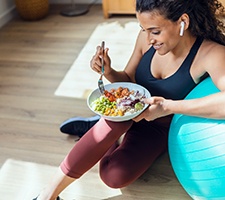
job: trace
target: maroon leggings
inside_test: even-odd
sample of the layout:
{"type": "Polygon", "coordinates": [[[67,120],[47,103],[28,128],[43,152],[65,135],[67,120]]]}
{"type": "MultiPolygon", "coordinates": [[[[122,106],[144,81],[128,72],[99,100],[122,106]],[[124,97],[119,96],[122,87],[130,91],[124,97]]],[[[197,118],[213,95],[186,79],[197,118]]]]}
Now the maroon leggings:
{"type": "Polygon", "coordinates": [[[132,120],[124,122],[113,122],[105,120],[102,118],[79,140],[66,157],[60,166],[64,174],[77,179],[98,162],[100,160],[100,174],[101,178],[109,187],[116,188],[121,188],[128,185],[134,181],[147,170],[158,156],[167,150],[167,143],[169,127],[171,120],[171,115],[154,121],[148,122],[144,120],[135,124],[132,120]],[[126,133],[122,142],[119,146],[117,142],[120,136],[126,133]]]}

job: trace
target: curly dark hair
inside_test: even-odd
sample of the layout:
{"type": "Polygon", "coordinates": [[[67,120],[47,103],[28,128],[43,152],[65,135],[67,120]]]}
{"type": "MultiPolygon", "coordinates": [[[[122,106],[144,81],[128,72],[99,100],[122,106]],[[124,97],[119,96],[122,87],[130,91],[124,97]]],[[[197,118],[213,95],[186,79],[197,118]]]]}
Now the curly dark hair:
{"type": "Polygon", "coordinates": [[[224,14],[225,10],[221,3],[216,0],[136,0],[136,11],[141,13],[142,12],[148,12],[155,11],[162,15],[166,18],[174,22],[178,20],[182,14],[187,13],[190,19],[189,29],[192,35],[202,37],[205,39],[211,40],[219,43],[220,44],[225,45],[225,26],[223,22],[220,18],[220,14],[224,14]]]}

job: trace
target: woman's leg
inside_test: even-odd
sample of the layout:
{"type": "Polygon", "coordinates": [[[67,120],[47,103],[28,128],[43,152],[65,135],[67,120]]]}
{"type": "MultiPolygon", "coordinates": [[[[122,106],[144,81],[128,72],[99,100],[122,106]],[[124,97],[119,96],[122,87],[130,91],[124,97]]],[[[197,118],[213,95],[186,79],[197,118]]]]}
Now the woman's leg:
{"type": "Polygon", "coordinates": [[[37,199],[38,200],[55,200],[62,191],[69,185],[77,179],[75,179],[65,175],[59,167],[56,173],[53,178],[48,185],[40,194],[37,199]]]}
{"type": "Polygon", "coordinates": [[[94,166],[114,144],[118,140],[120,136],[130,128],[133,122],[132,121],[120,122],[113,122],[107,121],[102,118],[96,124],[96,125],[91,128],[76,144],[69,153],[61,164],[59,170],[54,178],[48,186],[40,195],[38,199],[43,200],[56,198],[68,185],[81,176],[88,170],[94,166]]]}
{"type": "Polygon", "coordinates": [[[112,150],[106,154],[100,163],[100,175],[102,179],[109,187],[116,188],[120,188],[128,185],[134,181],[148,169],[158,156],[167,150],[167,138],[169,127],[170,120],[166,121],[166,123],[149,122],[143,121],[138,123],[134,123],[132,127],[128,130],[125,136],[123,141],[114,151],[112,150]]]}

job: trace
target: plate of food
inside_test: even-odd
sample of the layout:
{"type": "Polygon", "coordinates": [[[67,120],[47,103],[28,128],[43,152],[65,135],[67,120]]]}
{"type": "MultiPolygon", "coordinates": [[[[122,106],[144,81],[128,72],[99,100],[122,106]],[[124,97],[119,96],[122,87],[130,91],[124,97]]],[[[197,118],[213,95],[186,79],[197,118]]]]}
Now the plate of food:
{"type": "Polygon", "coordinates": [[[117,82],[105,85],[105,91],[103,95],[100,92],[98,88],[96,89],[88,96],[87,101],[88,106],[94,113],[103,117],[108,120],[117,122],[126,121],[134,118],[144,111],[148,106],[148,104],[145,104],[144,101],[145,98],[149,98],[151,95],[147,89],[140,85],[134,83],[128,82],[117,82]]]}

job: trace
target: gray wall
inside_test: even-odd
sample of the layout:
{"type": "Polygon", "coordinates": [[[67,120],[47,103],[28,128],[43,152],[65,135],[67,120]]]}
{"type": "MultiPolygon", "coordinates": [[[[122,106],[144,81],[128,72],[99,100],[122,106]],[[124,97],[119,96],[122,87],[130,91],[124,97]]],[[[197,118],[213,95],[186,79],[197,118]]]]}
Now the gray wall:
{"type": "MultiPolygon", "coordinates": [[[[14,0],[0,0],[0,28],[8,22],[14,17],[16,13],[15,9],[15,5],[14,0]]],[[[49,0],[50,4],[69,4],[73,1],[71,0],[49,0]]],[[[74,0],[75,3],[83,3],[88,4],[94,2],[101,4],[102,0],[74,0]]]]}
{"type": "Polygon", "coordinates": [[[0,0],[0,27],[1,27],[5,24],[12,19],[15,13],[14,11],[13,13],[14,7],[15,9],[14,0],[0,0]]]}

